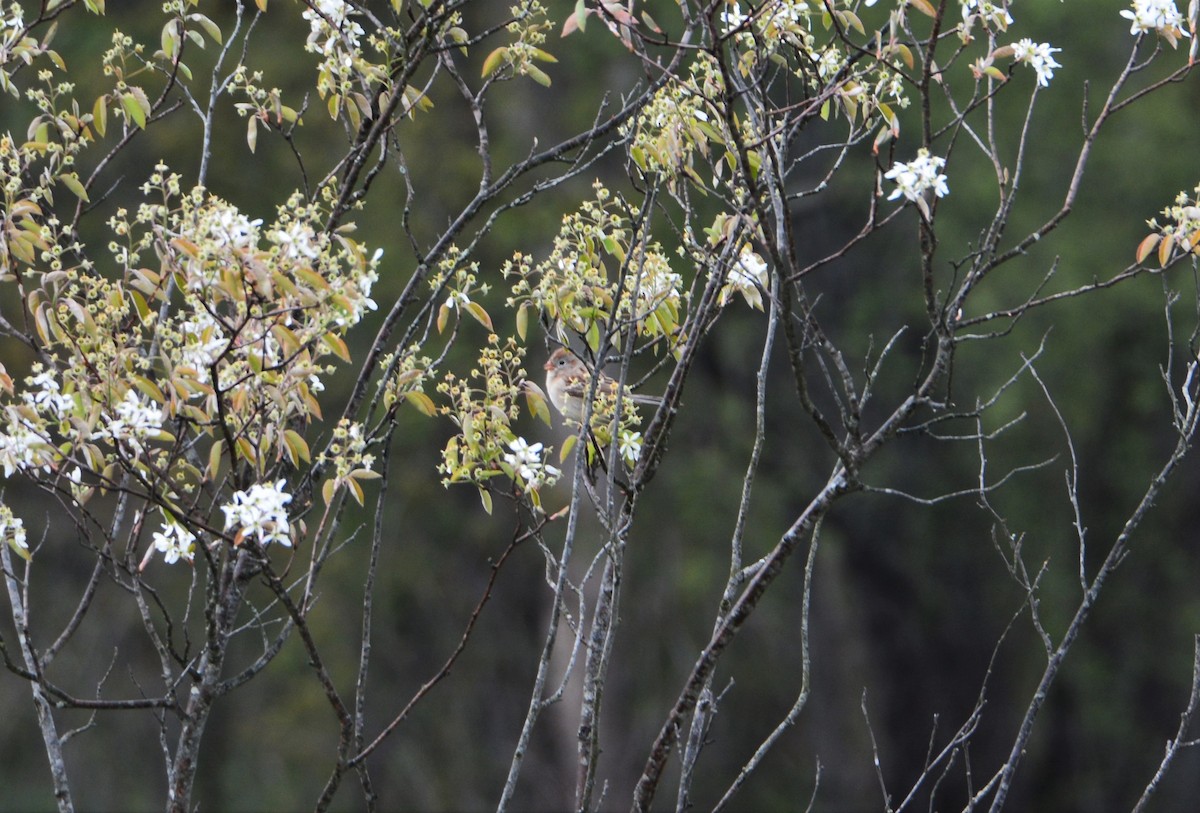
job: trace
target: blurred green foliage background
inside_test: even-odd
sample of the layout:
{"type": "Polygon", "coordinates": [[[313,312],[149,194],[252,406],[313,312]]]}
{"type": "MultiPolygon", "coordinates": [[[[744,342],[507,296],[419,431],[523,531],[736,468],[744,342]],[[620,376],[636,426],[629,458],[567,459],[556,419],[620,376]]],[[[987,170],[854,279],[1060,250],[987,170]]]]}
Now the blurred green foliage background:
{"type": "MultiPolygon", "coordinates": [[[[813,693],[806,710],[734,805],[745,810],[802,810],[820,776],[814,811],[882,808],[863,708],[868,709],[889,791],[903,794],[926,759],[932,733],[940,745],[973,708],[989,665],[988,712],[969,754],[978,779],[1002,758],[1046,659],[1026,615],[994,647],[1024,599],[993,545],[994,519],[970,497],[929,506],[863,493],[841,503],[826,522],[814,578],[813,693]]],[[[740,307],[728,313],[691,377],[667,464],[650,489],[633,537],[602,741],[609,778],[604,807],[624,808],[647,748],[709,631],[727,568],[727,548],[752,435],[753,371],[762,347],[763,315],[740,307]]],[[[1197,494],[1200,467],[1194,459],[1167,490],[1102,599],[1044,709],[1009,806],[1015,810],[1106,810],[1129,807],[1152,774],[1186,701],[1200,612],[1197,494]]],[[[1176,350],[1185,352],[1196,282],[1187,271],[1150,277],[1032,313],[1003,342],[962,347],[951,396],[991,393],[1045,340],[1038,370],[1071,430],[1091,568],[1104,553],[1172,443],[1169,403],[1160,372],[1167,353],[1163,290],[1182,290],[1176,350]]],[[[489,518],[472,489],[444,491],[435,468],[449,427],[411,413],[397,437],[386,527],[392,535],[379,577],[369,717],[385,722],[448,656],[514,527],[501,508],[489,518]]],[[[412,810],[481,810],[495,805],[528,701],[547,612],[542,555],[527,545],[506,566],[473,639],[454,671],[371,761],[380,797],[412,810]]],[[[979,292],[979,308],[1015,306],[1057,262],[1052,291],[1113,275],[1130,263],[1148,218],[1200,179],[1200,86],[1190,80],[1120,114],[1097,149],[1078,206],[1064,225],[979,292]]],[[[307,809],[321,788],[336,744],[330,712],[294,641],[271,669],[220,705],[207,731],[198,797],[204,808],[231,811],[307,809]]],[[[1059,208],[1078,148],[1084,99],[1104,91],[1127,55],[1130,39],[1117,2],[1018,3],[1023,35],[1059,46],[1061,67],[1033,114],[1030,165],[1008,234],[1021,235],[1059,208]]],[[[1079,599],[1078,552],[1064,477],[1070,459],[1062,427],[1036,383],[1026,376],[1005,394],[984,428],[992,431],[1023,412],[1025,419],[987,446],[992,473],[1057,456],[1050,466],[1021,474],[991,497],[1034,568],[1045,562],[1041,610],[1052,637],[1061,633],[1079,599]]],[[[798,687],[802,562],[797,557],[718,671],[717,686],[730,685],[692,798],[709,806],[794,700],[798,687]]],[[[551,45],[553,87],[513,81],[489,112],[496,156],[511,159],[587,124],[605,93],[614,97],[639,77],[616,39],[591,31],[551,45]]],[[[810,278],[823,324],[854,360],[921,316],[914,218],[810,278]]],[[[165,794],[157,725],[148,715],[104,715],[67,747],[69,766],[83,810],[138,810],[156,807],[165,794]]],[[[434,111],[417,116],[398,131],[416,199],[414,229],[431,239],[476,189],[478,168],[470,116],[447,88],[433,87],[434,111]]],[[[768,410],[768,444],[752,501],[747,557],[765,554],[827,476],[833,456],[785,395],[768,410]]],[[[262,133],[254,154],[245,147],[245,124],[227,105],[218,122],[209,186],[253,217],[268,217],[301,178],[290,147],[262,133]]],[[[134,206],[137,187],[160,158],[190,181],[199,162],[198,118],[186,106],[149,131],[107,171],[113,194],[85,221],[84,242],[105,241],[105,220],[118,205],[134,206]]],[[[0,811],[53,809],[27,686],[5,673],[0,690],[0,811]]],[[[116,657],[105,691],[126,696],[157,669],[124,596],[107,586],[77,664],[61,657],[57,674],[95,674],[116,657]]],[[[929,497],[970,487],[979,475],[973,448],[914,437],[896,442],[864,474],[866,481],[929,497]]],[[[876,169],[864,144],[825,194],[803,200],[794,215],[801,260],[821,257],[859,229],[876,169]]],[[[361,605],[350,601],[364,575],[366,548],[351,539],[364,516],[350,513],[344,526],[350,545],[330,562],[313,625],[342,681],[352,682],[361,605]]],[[[55,42],[84,101],[106,89],[97,67],[115,26],[155,48],[162,20],[140,4],[109,3],[108,16],[68,15],[55,42]]],[[[589,190],[586,176],[505,217],[480,247],[481,268],[495,286],[490,312],[505,320],[499,266],[515,250],[544,254],[561,218],[589,190]]],[[[938,219],[942,273],[968,252],[996,201],[990,167],[960,144],[938,219]]],[[[275,0],[254,36],[250,63],[294,105],[313,80],[299,3],[275,0]]],[[[575,732],[570,702],[553,708],[538,727],[518,809],[562,810],[572,797],[575,732]]],[[[385,248],[385,270],[373,297],[384,306],[398,296],[414,261],[396,226],[405,180],[391,168],[355,217],[363,243],[385,248]]],[[[40,597],[48,623],[59,600],[72,604],[91,562],[64,529],[41,552],[56,589],[40,597]]],[[[310,178],[320,177],[346,144],[315,96],[295,140],[310,178]]],[[[1158,796],[1158,810],[1191,810],[1200,794],[1200,754],[1183,754],[1158,796]]],[[[921,336],[910,330],[877,397],[883,405],[904,394],[921,364],[921,336]]],[[[4,490],[35,535],[50,508],[14,480],[4,490]]],[[[1028,104],[1028,90],[1013,88],[998,99],[1001,138],[1009,141],[1028,104]]],[[[27,101],[0,100],[0,130],[16,129],[33,114],[27,101]]],[[[467,370],[483,329],[469,323],[456,364],[467,370]]],[[[31,361],[21,348],[5,346],[0,357],[14,377],[31,361]]],[[[505,3],[473,6],[471,26],[503,17],[505,3]]],[[[201,87],[213,55],[192,53],[188,60],[201,87]]],[[[205,2],[200,10],[228,25],[231,4],[205,2]]],[[[346,367],[325,393],[335,403],[352,378],[346,367]]],[[[915,150],[916,128],[906,119],[899,158],[915,150]]],[[[665,26],[673,19],[672,2],[646,4],[665,26]]],[[[615,160],[595,170],[616,186],[624,172],[615,160]]],[[[786,362],[780,353],[772,388],[787,391],[786,362]]],[[[956,795],[966,790],[960,767],[944,780],[956,795]]],[[[813,143],[839,137],[832,124],[811,131],[813,143]]],[[[358,328],[358,354],[369,343],[376,320],[358,328]]],[[[69,712],[62,727],[92,723],[87,714],[69,712]]],[[[556,0],[547,4],[562,20],[574,3],[556,0]]],[[[467,76],[478,76],[483,50],[469,58],[467,76]]],[[[169,576],[184,590],[190,574],[181,566],[169,576]]],[[[543,351],[534,346],[528,367],[537,373],[543,351]]],[[[528,427],[557,445],[561,432],[528,427]]],[[[1030,73],[1017,70],[1012,82],[1032,86],[1030,73]]]]}

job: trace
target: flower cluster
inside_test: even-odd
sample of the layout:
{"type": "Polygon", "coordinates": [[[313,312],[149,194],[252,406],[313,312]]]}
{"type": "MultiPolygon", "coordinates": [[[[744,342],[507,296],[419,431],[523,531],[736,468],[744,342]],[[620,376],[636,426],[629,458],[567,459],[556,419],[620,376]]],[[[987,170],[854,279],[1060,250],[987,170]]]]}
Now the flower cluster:
{"type": "Polygon", "coordinates": [[[618,438],[618,453],[628,466],[633,467],[640,457],[643,445],[643,438],[642,433],[628,429],[621,429],[618,438]]]}
{"type": "Polygon", "coordinates": [[[14,516],[10,507],[0,503],[0,538],[24,558],[28,558],[29,552],[26,529],[24,527],[22,519],[14,516]]]}
{"type": "Polygon", "coordinates": [[[960,32],[964,39],[969,39],[971,29],[976,22],[981,23],[985,28],[1004,31],[1014,22],[1008,8],[1010,0],[1001,0],[997,3],[990,0],[960,0],[963,23],[960,32]]]}
{"type": "Polygon", "coordinates": [[[348,487],[351,494],[360,505],[364,504],[365,497],[358,481],[366,479],[373,479],[380,476],[372,470],[376,456],[366,452],[367,443],[362,424],[344,418],[339,421],[327,450],[318,456],[318,463],[323,465],[331,463],[334,468],[333,476],[328,480],[323,488],[323,495],[327,504],[331,504],[333,495],[337,488],[344,486],[348,487]]]}
{"type": "Polygon", "coordinates": [[[764,307],[762,295],[762,290],[769,290],[768,264],[748,243],[743,246],[737,258],[728,270],[726,281],[719,294],[719,301],[722,306],[726,305],[735,294],[740,294],[750,306],[762,311],[764,307]]]}
{"type": "MultiPolygon", "coordinates": [[[[293,194],[270,223],[243,213],[237,207],[198,188],[183,193],[179,177],[160,164],[144,190],[159,201],[143,203],[133,217],[121,210],[109,223],[118,238],[109,248],[128,276],[124,283],[95,282],[96,291],[82,291],[76,296],[106,303],[88,322],[80,322],[81,311],[66,308],[61,331],[63,344],[88,354],[89,366],[111,369],[116,380],[131,366],[148,377],[165,373],[171,382],[170,395],[159,396],[149,384],[140,388],[162,408],[162,419],[186,416],[199,427],[210,427],[222,399],[233,408],[225,412],[234,434],[263,438],[265,447],[241,446],[239,451],[261,467],[269,457],[257,455],[273,448],[296,462],[308,453],[283,427],[318,413],[314,395],[322,389],[321,379],[329,370],[321,357],[336,354],[346,359],[348,353],[340,337],[377,306],[371,297],[382,252],[368,256],[364,248],[344,234],[322,232],[323,209],[293,194]],[[172,276],[183,297],[183,307],[166,309],[163,318],[145,302],[134,320],[109,303],[131,303],[129,291],[166,303],[165,275],[172,276]],[[152,251],[160,260],[166,275],[146,269],[140,257],[152,251]],[[152,342],[160,349],[157,355],[136,352],[152,342]],[[101,319],[118,322],[112,329],[99,329],[101,319]],[[146,335],[125,335],[139,329],[146,335]]],[[[78,381],[74,389],[89,400],[87,383],[78,381]]],[[[97,437],[118,437],[105,423],[97,437]]]]}
{"type": "Polygon", "coordinates": [[[568,330],[585,337],[595,347],[601,327],[616,318],[634,325],[639,335],[664,338],[673,343],[680,339],[679,312],[685,297],[682,276],[671,269],[669,260],[658,242],[633,244],[633,230],[625,213],[625,204],[597,182],[594,200],[584,201],[579,210],[565,216],[548,259],[536,264],[527,256],[518,254],[503,267],[504,276],[516,277],[507,306],[518,308],[518,331],[530,308],[545,314],[557,339],[566,343],[568,330]]]}
{"type": "Polygon", "coordinates": [[[194,559],[196,536],[190,531],[172,519],[164,518],[161,528],[152,534],[153,550],[163,553],[165,564],[173,564],[181,558],[190,563],[194,559]]]}
{"type": "Polygon", "coordinates": [[[643,171],[662,174],[672,189],[681,176],[685,176],[702,188],[704,183],[694,168],[697,156],[708,157],[713,149],[723,147],[730,139],[721,115],[721,110],[714,100],[722,98],[720,72],[710,58],[703,57],[692,62],[687,79],[669,83],[661,87],[633,121],[622,126],[621,133],[628,138],[629,155],[643,171]]]}
{"type": "Polygon", "coordinates": [[[444,487],[457,483],[472,483],[478,487],[485,506],[490,513],[490,495],[484,486],[494,477],[505,474],[529,497],[535,507],[540,507],[539,488],[554,481],[559,471],[542,463],[545,450],[540,444],[530,445],[518,437],[511,426],[521,412],[516,401],[524,395],[531,411],[549,423],[548,408],[540,391],[525,380],[525,372],[521,366],[524,350],[511,338],[502,346],[499,337],[492,334],[480,352],[477,367],[471,371],[470,379],[460,379],[449,372],[436,389],[451,402],[439,410],[458,424],[459,432],[447,441],[439,467],[444,487]]]}
{"type": "Polygon", "coordinates": [[[1190,194],[1182,190],[1176,197],[1173,205],[1165,208],[1161,213],[1166,222],[1161,224],[1157,218],[1147,221],[1152,231],[1139,244],[1136,261],[1141,262],[1157,249],[1157,256],[1160,266],[1166,266],[1176,255],[1177,250],[1200,255],[1200,184],[1190,194]]]}
{"type": "Polygon", "coordinates": [[[1130,33],[1137,34],[1153,31],[1165,39],[1174,47],[1180,37],[1186,38],[1192,36],[1185,26],[1184,17],[1179,11],[1174,0],[1133,0],[1131,9],[1121,10],[1120,15],[1131,21],[1130,33]]]}
{"type": "Polygon", "coordinates": [[[535,490],[544,485],[552,485],[562,473],[559,469],[544,462],[542,456],[544,448],[542,443],[529,444],[525,437],[517,437],[508,443],[509,453],[504,454],[503,461],[511,469],[510,476],[527,489],[535,490]]]}
{"type": "Polygon", "coordinates": [[[280,480],[273,484],[254,484],[247,490],[234,492],[232,501],[220,507],[226,516],[225,530],[238,529],[233,544],[240,544],[247,536],[255,536],[263,547],[273,541],[291,548],[292,543],[286,507],[293,497],[284,490],[285,480],[280,480]]]}
{"type": "Polygon", "coordinates": [[[946,176],[940,172],[945,165],[945,158],[931,155],[927,149],[921,148],[913,162],[897,162],[883,175],[886,179],[894,181],[897,186],[887,198],[893,200],[901,196],[916,203],[923,213],[928,217],[928,208],[923,195],[930,190],[938,197],[944,197],[949,191],[946,182],[946,176]]]}
{"type": "Polygon", "coordinates": [[[4,425],[0,433],[0,462],[6,478],[19,471],[32,471],[40,468],[46,472],[50,471],[58,458],[57,450],[47,439],[44,427],[33,422],[30,417],[17,407],[10,405],[3,408],[4,425]]]}
{"type": "Polygon", "coordinates": [[[141,455],[145,448],[144,442],[162,437],[163,411],[157,404],[145,402],[134,389],[128,389],[120,400],[113,404],[110,411],[106,411],[103,425],[92,433],[92,439],[103,439],[127,449],[135,456],[141,455]]]}
{"type": "Polygon", "coordinates": [[[351,91],[353,81],[357,74],[357,64],[361,57],[360,41],[365,32],[359,23],[349,18],[357,12],[344,0],[316,0],[311,6],[302,13],[302,17],[310,23],[310,32],[305,45],[306,51],[321,55],[317,87],[322,99],[328,94],[345,95],[351,91]]]}
{"type": "Polygon", "coordinates": [[[1035,70],[1037,77],[1038,84],[1043,87],[1048,86],[1053,74],[1054,69],[1062,66],[1053,58],[1053,54],[1062,50],[1052,47],[1047,43],[1034,43],[1030,38],[1022,38],[1012,45],[1014,60],[1027,64],[1035,70]]]}

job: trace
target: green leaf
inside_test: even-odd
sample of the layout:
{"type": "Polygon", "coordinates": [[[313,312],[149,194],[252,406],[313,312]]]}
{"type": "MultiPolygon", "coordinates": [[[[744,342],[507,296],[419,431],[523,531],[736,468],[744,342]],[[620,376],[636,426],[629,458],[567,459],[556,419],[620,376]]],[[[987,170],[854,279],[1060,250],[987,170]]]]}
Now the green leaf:
{"type": "Polygon", "coordinates": [[[32,554],[29,550],[17,544],[15,538],[12,534],[6,533],[5,536],[5,540],[11,549],[19,556],[26,561],[31,561],[32,554]]]}
{"type": "Polygon", "coordinates": [[[322,486],[322,497],[324,502],[327,506],[331,506],[336,490],[336,481],[332,479],[328,479],[322,486]]]}
{"type": "Polygon", "coordinates": [[[526,339],[528,328],[528,314],[531,306],[526,302],[521,304],[516,315],[516,328],[518,336],[523,343],[526,339]]]}
{"type": "Polygon", "coordinates": [[[169,60],[174,61],[178,53],[179,44],[178,23],[178,19],[170,19],[163,27],[160,34],[161,47],[163,52],[169,60]]]}
{"type": "Polygon", "coordinates": [[[212,443],[209,454],[208,465],[205,474],[207,480],[211,481],[215,481],[219,472],[224,442],[218,438],[212,443]]]}
{"type": "Polygon", "coordinates": [[[486,490],[480,487],[479,491],[481,502],[485,511],[490,515],[492,514],[492,499],[490,493],[486,490]]]}
{"type": "Polygon", "coordinates": [[[132,93],[126,93],[121,95],[121,104],[127,115],[140,129],[144,129],[146,124],[146,114],[138,100],[132,93]]]}
{"type": "Polygon", "coordinates": [[[526,74],[537,82],[545,87],[551,87],[551,78],[542,70],[531,64],[527,64],[525,67],[526,74]]]}
{"type": "Polygon", "coordinates": [[[157,404],[164,404],[166,399],[164,394],[159,386],[149,379],[143,376],[137,375],[132,375],[132,382],[136,388],[157,404]]]}
{"type": "Polygon", "coordinates": [[[405,393],[405,399],[419,411],[427,416],[432,417],[436,416],[436,406],[430,397],[423,392],[417,391],[405,393]]]}
{"type": "Polygon", "coordinates": [[[289,449],[293,452],[295,456],[307,463],[311,462],[311,458],[309,446],[303,437],[295,429],[286,429],[284,433],[284,442],[289,449]]]}
{"type": "Polygon", "coordinates": [[[249,148],[252,153],[255,153],[257,138],[257,116],[250,116],[248,119],[248,126],[246,139],[249,148]]]}
{"type": "Polygon", "coordinates": [[[57,178],[72,192],[85,203],[90,201],[86,190],[75,172],[60,174],[57,178]]]}
{"type": "Polygon", "coordinates": [[[100,95],[95,101],[92,112],[93,116],[93,124],[98,134],[102,137],[105,135],[107,126],[107,105],[108,97],[105,95],[100,95]]]}
{"type": "Polygon", "coordinates": [[[547,404],[546,398],[540,387],[531,381],[526,381],[523,388],[529,410],[536,417],[542,420],[548,425],[552,425],[551,416],[547,404]]]}
{"type": "Polygon", "coordinates": [[[937,18],[937,12],[933,6],[926,0],[908,0],[908,4],[913,6],[916,8],[922,13],[932,18],[937,18]]]}
{"type": "Polygon", "coordinates": [[[477,302],[472,301],[465,304],[466,310],[482,325],[487,328],[490,332],[494,332],[491,319],[484,308],[477,302]]]}
{"type": "Polygon", "coordinates": [[[205,15],[198,13],[189,14],[189,19],[197,22],[201,25],[212,40],[219,44],[222,43],[222,32],[218,25],[205,15]]]}
{"type": "Polygon", "coordinates": [[[508,47],[501,46],[492,51],[485,59],[481,73],[481,77],[485,78],[491,74],[501,66],[505,62],[508,52],[508,47]]]}
{"type": "Polygon", "coordinates": [[[559,454],[559,458],[560,464],[565,463],[572,451],[578,440],[578,435],[572,434],[565,439],[559,454]]]}

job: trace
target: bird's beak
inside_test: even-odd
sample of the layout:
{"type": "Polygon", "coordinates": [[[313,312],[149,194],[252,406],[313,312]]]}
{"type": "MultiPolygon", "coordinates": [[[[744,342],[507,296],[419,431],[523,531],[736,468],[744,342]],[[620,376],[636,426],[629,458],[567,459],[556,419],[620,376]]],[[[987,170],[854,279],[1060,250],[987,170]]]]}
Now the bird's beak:
{"type": "Polygon", "coordinates": [[[551,361],[547,361],[543,366],[543,370],[550,371],[555,367],[551,361]]]}

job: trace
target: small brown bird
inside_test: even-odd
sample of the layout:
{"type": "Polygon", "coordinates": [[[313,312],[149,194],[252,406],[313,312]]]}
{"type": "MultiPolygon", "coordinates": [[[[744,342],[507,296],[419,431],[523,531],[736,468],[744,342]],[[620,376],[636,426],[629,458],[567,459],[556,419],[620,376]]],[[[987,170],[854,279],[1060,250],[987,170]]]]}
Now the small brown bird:
{"type": "MultiPolygon", "coordinates": [[[[581,359],[564,346],[553,352],[543,367],[547,371],[546,390],[553,405],[565,418],[576,423],[582,423],[584,411],[584,400],[591,386],[592,373],[581,359]]],[[[597,396],[615,401],[617,381],[599,371],[596,389],[597,396]]],[[[625,392],[626,397],[637,403],[658,404],[660,399],[650,396],[635,395],[625,392]]]]}

